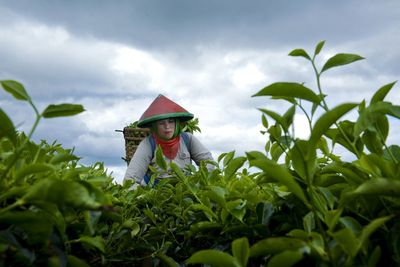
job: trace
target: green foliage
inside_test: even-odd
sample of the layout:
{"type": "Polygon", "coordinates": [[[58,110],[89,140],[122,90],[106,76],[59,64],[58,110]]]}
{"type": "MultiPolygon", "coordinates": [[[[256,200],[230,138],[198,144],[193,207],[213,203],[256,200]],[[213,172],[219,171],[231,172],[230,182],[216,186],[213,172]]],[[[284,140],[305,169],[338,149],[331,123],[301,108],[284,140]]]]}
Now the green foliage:
{"type": "MultiPolygon", "coordinates": [[[[1,81],[2,87],[18,100],[27,101],[35,111],[36,119],[29,134],[18,133],[8,115],[0,108],[0,266],[133,266],[142,265],[165,266],[185,266],[195,264],[214,266],[382,266],[398,266],[400,262],[400,222],[399,218],[400,194],[400,146],[387,144],[391,122],[399,118],[399,106],[383,100],[396,83],[390,83],[378,89],[369,102],[343,103],[333,108],[328,107],[321,84],[321,77],[329,69],[347,65],[363,58],[357,55],[342,53],[329,58],[318,71],[315,60],[326,43],[322,41],[316,45],[313,56],[302,49],[292,50],[289,55],[306,59],[315,71],[317,88],[314,90],[296,82],[273,83],[260,90],[254,97],[269,97],[274,101],[287,101],[291,105],[283,114],[260,107],[263,132],[267,137],[265,151],[248,151],[245,156],[235,156],[235,151],[222,153],[215,162],[202,162],[198,168],[189,166],[182,171],[175,163],[166,161],[160,150],[156,151],[156,161],[162,173],[171,175],[171,179],[162,179],[154,186],[154,181],[161,173],[155,172],[148,187],[132,188],[132,183],[114,184],[101,163],[90,166],[78,165],[79,157],[59,144],[43,141],[37,145],[30,138],[41,118],[75,115],[84,110],[82,106],[70,104],[50,105],[42,112],[38,111],[22,84],[14,81],[1,81]],[[302,112],[307,117],[311,135],[304,139],[295,138],[293,124],[295,112],[302,112]],[[355,157],[353,161],[345,161],[343,155],[333,154],[337,145],[355,157]],[[359,111],[355,120],[343,119],[346,114],[359,111]]],[[[198,121],[194,120],[194,124],[185,130],[196,130],[198,121]]]]}
{"type": "MultiPolygon", "coordinates": [[[[274,111],[260,108],[262,115],[263,135],[268,133],[269,139],[265,147],[266,153],[255,151],[246,153],[250,165],[258,168],[261,172],[251,176],[258,185],[270,184],[277,195],[271,203],[275,211],[272,215],[272,220],[280,218],[277,211],[286,212],[286,218],[279,221],[279,227],[273,229],[269,237],[259,240],[250,239],[250,248],[249,263],[260,263],[270,266],[357,266],[378,266],[384,263],[394,267],[400,263],[399,250],[399,180],[399,157],[397,145],[387,145],[386,140],[389,133],[389,123],[388,116],[399,119],[399,107],[383,99],[396,83],[390,83],[378,89],[369,103],[343,103],[333,108],[329,108],[321,84],[321,77],[327,70],[349,64],[364,59],[358,55],[342,53],[334,55],[325,62],[319,71],[316,66],[316,58],[321,52],[325,42],[321,41],[316,47],[312,56],[303,49],[294,49],[289,55],[303,58],[310,62],[316,76],[317,91],[295,82],[281,82],[268,85],[252,96],[257,97],[269,97],[273,100],[284,100],[293,105],[282,115],[274,111]],[[291,130],[296,109],[302,111],[308,120],[311,134],[308,138],[303,140],[296,138],[291,130]],[[341,146],[357,158],[351,162],[344,162],[339,155],[332,154],[336,145],[341,146]],[[358,117],[353,121],[341,119],[358,106],[358,117]],[[308,112],[306,102],[313,104],[308,112]],[[313,119],[319,113],[319,118],[313,119]]],[[[189,262],[208,264],[220,266],[210,261],[212,251],[204,250],[203,259],[198,258],[202,251],[193,255],[189,262]]]]}

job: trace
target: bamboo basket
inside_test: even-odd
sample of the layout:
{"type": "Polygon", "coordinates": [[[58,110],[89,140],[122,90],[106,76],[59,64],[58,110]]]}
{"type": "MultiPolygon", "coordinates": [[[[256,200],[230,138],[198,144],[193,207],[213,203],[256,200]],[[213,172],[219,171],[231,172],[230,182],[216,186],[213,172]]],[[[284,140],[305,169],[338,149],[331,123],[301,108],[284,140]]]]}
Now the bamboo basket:
{"type": "Polygon", "coordinates": [[[123,132],[124,137],[125,141],[125,154],[126,154],[124,159],[128,165],[137,148],[140,142],[149,135],[150,131],[149,129],[145,128],[135,128],[125,127],[122,132],[123,132]]]}

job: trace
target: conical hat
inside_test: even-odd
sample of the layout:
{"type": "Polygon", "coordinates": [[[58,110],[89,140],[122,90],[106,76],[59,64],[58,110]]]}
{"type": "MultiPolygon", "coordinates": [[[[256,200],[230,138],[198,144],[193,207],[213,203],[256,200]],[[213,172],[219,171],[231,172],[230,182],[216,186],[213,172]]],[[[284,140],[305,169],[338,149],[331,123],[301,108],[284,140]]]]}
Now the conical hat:
{"type": "Polygon", "coordinates": [[[150,105],[139,119],[138,126],[144,128],[149,126],[149,124],[155,121],[168,118],[178,118],[182,121],[186,121],[191,119],[195,116],[190,113],[185,109],[176,103],[164,96],[160,94],[150,105]]]}

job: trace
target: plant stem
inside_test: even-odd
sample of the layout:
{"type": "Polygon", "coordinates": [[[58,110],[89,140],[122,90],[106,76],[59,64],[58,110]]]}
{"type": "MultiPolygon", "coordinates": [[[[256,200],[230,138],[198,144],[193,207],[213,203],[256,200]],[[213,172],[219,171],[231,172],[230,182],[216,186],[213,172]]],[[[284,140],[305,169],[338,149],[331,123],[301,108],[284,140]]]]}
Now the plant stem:
{"type": "Polygon", "coordinates": [[[39,114],[37,109],[31,100],[29,100],[29,102],[35,111],[36,117],[35,121],[29,133],[29,134],[22,144],[16,149],[13,160],[9,163],[2,176],[1,179],[4,179],[7,175],[10,170],[14,165],[18,159],[20,155],[32,136],[42,116],[39,114]]]}
{"type": "MultiPolygon", "coordinates": [[[[314,57],[311,61],[316,77],[317,83],[317,87],[321,98],[322,104],[323,105],[319,105],[326,111],[328,111],[330,110],[325,100],[324,94],[323,94],[320,80],[320,76],[321,74],[317,69],[314,62],[315,56],[314,57]]],[[[344,138],[349,145],[353,148],[353,152],[356,154],[357,158],[360,158],[361,155],[360,154],[357,150],[354,143],[350,141],[348,137],[340,126],[335,121],[335,125],[341,133],[344,138]]]]}
{"type": "Polygon", "coordinates": [[[395,156],[394,156],[392,152],[386,144],[385,140],[384,139],[386,138],[384,138],[382,133],[379,127],[377,127],[377,123],[375,121],[375,129],[376,129],[379,136],[382,141],[383,145],[391,158],[392,158],[393,161],[397,166],[398,162],[395,156]]]}
{"type": "Polygon", "coordinates": [[[21,199],[18,200],[12,204],[0,210],[0,214],[1,214],[10,210],[14,208],[22,205],[25,204],[25,201],[21,199]]]}
{"type": "Polygon", "coordinates": [[[301,104],[301,103],[296,105],[302,110],[308,121],[310,132],[312,129],[312,119],[308,114],[307,112],[301,104]]]}

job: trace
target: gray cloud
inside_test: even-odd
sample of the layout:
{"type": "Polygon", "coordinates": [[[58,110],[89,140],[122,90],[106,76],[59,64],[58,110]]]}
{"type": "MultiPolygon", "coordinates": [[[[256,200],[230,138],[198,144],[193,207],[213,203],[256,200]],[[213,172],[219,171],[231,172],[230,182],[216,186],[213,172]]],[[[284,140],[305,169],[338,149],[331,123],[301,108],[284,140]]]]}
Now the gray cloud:
{"type": "Polygon", "coordinates": [[[288,43],[307,43],[310,37],[314,43],[321,38],[328,38],[334,42],[363,37],[379,31],[384,27],[397,24],[399,21],[396,1],[377,2],[372,0],[366,1],[359,0],[347,1],[342,0],[333,2],[312,0],[306,1],[231,1],[227,0],[209,1],[187,1],[183,0],[161,1],[118,1],[118,3],[103,0],[99,1],[47,1],[43,0],[33,1],[15,0],[17,1],[2,1],[4,6],[16,13],[34,20],[38,20],[47,24],[57,24],[80,36],[94,36],[101,39],[117,41],[148,49],[162,49],[170,47],[185,47],[212,42],[223,46],[238,47],[245,45],[254,47],[281,46],[283,42],[288,43]]]}

